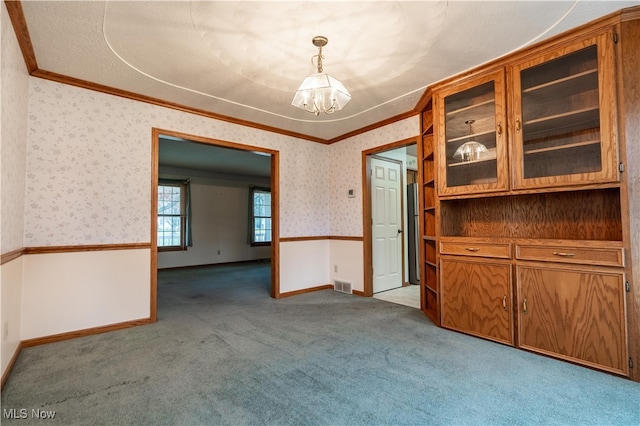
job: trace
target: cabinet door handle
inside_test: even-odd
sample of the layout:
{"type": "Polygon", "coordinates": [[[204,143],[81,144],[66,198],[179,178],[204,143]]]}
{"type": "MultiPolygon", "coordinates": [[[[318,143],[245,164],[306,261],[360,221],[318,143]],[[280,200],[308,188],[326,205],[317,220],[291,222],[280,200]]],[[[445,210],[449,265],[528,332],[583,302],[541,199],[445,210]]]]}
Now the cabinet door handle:
{"type": "Polygon", "coordinates": [[[553,255],[564,257],[571,257],[575,256],[575,253],[565,252],[553,252],[553,255]]]}
{"type": "Polygon", "coordinates": [[[505,296],[504,295],[502,299],[503,309],[505,311],[507,311],[507,297],[505,296]]]}
{"type": "Polygon", "coordinates": [[[480,248],[472,247],[465,247],[465,250],[472,252],[476,252],[480,251],[480,248]]]}
{"type": "Polygon", "coordinates": [[[523,313],[526,314],[527,314],[527,301],[526,297],[523,301],[523,313]]]}
{"type": "Polygon", "coordinates": [[[520,119],[517,119],[516,122],[516,130],[519,132],[521,129],[521,124],[520,119]]]}
{"type": "Polygon", "coordinates": [[[498,135],[502,135],[502,127],[501,123],[498,123],[497,126],[497,133],[498,135]]]}

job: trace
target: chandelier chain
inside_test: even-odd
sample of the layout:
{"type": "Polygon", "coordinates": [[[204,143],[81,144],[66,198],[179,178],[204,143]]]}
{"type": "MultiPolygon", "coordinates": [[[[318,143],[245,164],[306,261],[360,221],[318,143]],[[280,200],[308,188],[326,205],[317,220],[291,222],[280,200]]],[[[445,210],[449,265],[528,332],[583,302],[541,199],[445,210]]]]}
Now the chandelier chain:
{"type": "Polygon", "coordinates": [[[313,56],[311,60],[312,64],[315,57],[316,59],[317,70],[318,74],[323,72],[323,68],[322,59],[324,59],[324,57],[322,54],[322,46],[319,46],[319,50],[318,54],[313,56]]]}

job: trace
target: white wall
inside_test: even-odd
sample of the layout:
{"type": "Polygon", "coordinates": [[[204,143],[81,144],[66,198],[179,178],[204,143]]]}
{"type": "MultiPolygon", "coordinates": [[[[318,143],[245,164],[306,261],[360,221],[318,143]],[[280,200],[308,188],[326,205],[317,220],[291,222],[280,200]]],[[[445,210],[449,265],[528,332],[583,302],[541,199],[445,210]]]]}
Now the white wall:
{"type": "MultiPolygon", "coordinates": [[[[362,152],[369,149],[402,140],[408,139],[420,134],[419,116],[414,116],[404,120],[349,138],[329,146],[329,176],[331,236],[348,236],[363,237],[362,174],[362,152]],[[351,188],[355,189],[355,197],[349,199],[346,192],[351,188]]],[[[346,269],[339,268],[339,274],[331,272],[331,280],[337,278],[352,282],[355,290],[363,291],[363,269],[355,266],[364,264],[362,242],[331,240],[331,258],[342,265],[347,265],[346,269]]],[[[332,262],[330,269],[334,266],[332,262]]]]}
{"type": "Polygon", "coordinates": [[[22,299],[22,331],[21,336],[23,340],[135,320],[149,318],[150,312],[149,284],[150,280],[150,248],[129,250],[91,251],[68,253],[38,254],[23,256],[24,266],[24,283],[22,299]]]}
{"type": "Polygon", "coordinates": [[[363,260],[363,241],[335,240],[330,240],[330,283],[333,284],[335,280],[347,281],[352,283],[352,290],[364,291],[363,260]]]}
{"type": "Polygon", "coordinates": [[[30,90],[27,171],[29,178],[26,196],[27,200],[25,245],[31,246],[134,243],[150,241],[151,131],[153,127],[221,140],[278,150],[280,154],[280,233],[282,237],[329,235],[328,189],[326,185],[328,169],[327,146],[291,137],[242,126],[36,78],[30,78],[30,90]]]}
{"type": "Polygon", "coordinates": [[[329,265],[329,255],[330,247],[329,240],[319,240],[284,242],[280,246],[280,252],[281,264],[289,265],[291,266],[281,271],[280,293],[285,293],[307,288],[311,288],[324,285],[331,284],[328,265],[329,265]]]}
{"type": "Polygon", "coordinates": [[[1,308],[2,328],[0,328],[1,338],[1,357],[2,373],[3,375],[11,359],[17,351],[21,338],[22,301],[23,273],[23,256],[1,265],[0,277],[1,287],[0,297],[1,299],[1,308]]]}
{"type": "Polygon", "coordinates": [[[175,179],[191,178],[193,247],[189,247],[187,251],[171,251],[158,253],[158,268],[166,268],[184,266],[202,265],[270,258],[272,249],[268,246],[260,246],[252,247],[249,243],[249,183],[228,181],[200,177],[169,175],[161,175],[161,177],[175,179]]]}
{"type": "MultiPolygon", "coordinates": [[[[362,236],[361,151],[365,149],[414,136],[419,133],[419,117],[413,117],[329,146],[79,88],[27,76],[4,6],[2,12],[2,157],[3,161],[2,252],[23,247],[149,243],[151,226],[151,128],[158,128],[215,139],[277,150],[280,156],[280,237],[362,236]],[[347,189],[355,189],[357,197],[347,198],[347,189]],[[14,142],[7,143],[7,131],[14,142]],[[5,177],[12,182],[5,188],[5,177]],[[4,169],[7,161],[12,168],[4,169]]],[[[21,307],[22,311],[12,310],[10,314],[25,339],[139,319],[149,314],[150,284],[150,263],[146,249],[63,253],[24,256],[15,264],[9,262],[4,277],[11,277],[12,285],[2,281],[3,300],[21,307]]],[[[341,278],[357,283],[362,280],[361,268],[353,266],[362,262],[361,243],[344,244],[329,239],[280,243],[280,291],[288,292],[331,283],[331,250],[344,254],[349,265],[341,278]]],[[[17,340],[10,345],[3,342],[3,358],[17,346],[17,340]]]]}
{"type": "MultiPolygon", "coordinates": [[[[328,178],[328,146],[147,104],[35,78],[30,78],[27,162],[27,177],[25,224],[25,246],[55,246],[97,244],[150,243],[151,161],[151,131],[153,127],[221,140],[278,150],[280,155],[280,236],[285,237],[329,235],[328,188],[323,184],[328,178]]],[[[39,289],[50,288],[60,296],[52,300],[47,312],[52,314],[40,328],[35,324],[29,324],[28,338],[46,335],[50,332],[87,327],[86,321],[63,316],[59,318],[53,314],[69,308],[63,301],[71,299],[78,305],[94,305],[95,301],[89,293],[75,293],[84,277],[73,275],[68,282],[52,284],[46,277],[58,273],[56,264],[43,261],[37,274],[27,270],[28,282],[24,295],[33,294],[39,289]]],[[[136,320],[149,304],[148,263],[131,264],[130,273],[141,280],[127,287],[115,287],[121,299],[132,298],[140,305],[125,311],[129,314],[124,316],[115,297],[100,301],[100,310],[119,312],[118,321],[136,320]],[[145,297],[138,297],[140,289],[145,289],[145,297]]],[[[323,268],[306,270],[304,279],[298,280],[299,256],[293,261],[285,255],[280,262],[280,285],[283,292],[307,288],[310,283],[327,283],[328,271],[326,259],[323,268]]],[[[324,250],[314,246],[307,251],[302,263],[328,257],[324,250]]],[[[112,282],[97,279],[93,284],[93,292],[112,294],[112,282]]],[[[55,257],[58,263],[72,264],[78,253],[62,253],[55,257]]],[[[94,254],[111,263],[111,253],[102,251],[94,254]]],[[[22,318],[30,318],[35,309],[30,309],[22,318]]],[[[35,264],[29,260],[27,269],[35,264]]]]}
{"type": "MultiPolygon", "coordinates": [[[[28,90],[28,74],[4,2],[0,8],[0,176],[0,252],[4,254],[23,248],[25,200],[28,90]]],[[[0,362],[3,375],[19,344],[21,325],[22,259],[18,258],[1,266],[0,277],[1,296],[0,319],[0,362]]]]}

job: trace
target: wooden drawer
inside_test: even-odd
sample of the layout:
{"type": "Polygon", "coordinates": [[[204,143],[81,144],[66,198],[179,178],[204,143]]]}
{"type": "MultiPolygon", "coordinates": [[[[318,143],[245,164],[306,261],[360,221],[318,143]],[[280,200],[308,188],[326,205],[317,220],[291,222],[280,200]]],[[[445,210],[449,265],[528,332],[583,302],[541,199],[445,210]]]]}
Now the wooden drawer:
{"type": "Polygon", "coordinates": [[[440,246],[440,253],[447,255],[459,255],[485,257],[507,259],[511,259],[511,243],[491,243],[471,241],[458,241],[454,242],[450,241],[441,241],[440,246]]]}
{"type": "Polygon", "coordinates": [[[568,263],[575,263],[589,265],[613,266],[620,267],[624,266],[624,259],[622,247],[609,247],[603,246],[597,247],[562,245],[540,245],[516,244],[516,258],[519,260],[529,260],[568,263]]]}

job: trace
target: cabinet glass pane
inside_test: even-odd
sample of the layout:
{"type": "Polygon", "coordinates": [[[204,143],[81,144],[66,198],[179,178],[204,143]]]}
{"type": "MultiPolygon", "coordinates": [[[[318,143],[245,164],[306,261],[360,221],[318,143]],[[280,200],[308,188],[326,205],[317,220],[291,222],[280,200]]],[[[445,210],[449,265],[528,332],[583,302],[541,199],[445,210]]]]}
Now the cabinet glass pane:
{"type": "MultiPolygon", "coordinates": [[[[522,126],[523,138],[523,170],[524,178],[533,178],[595,172],[602,170],[600,127],[597,46],[594,45],[578,51],[521,71],[522,126]]],[[[517,130],[521,123],[516,123],[517,130]]]]}
{"type": "Polygon", "coordinates": [[[496,128],[495,83],[491,81],[479,86],[445,97],[446,177],[447,186],[452,187],[476,184],[493,183],[497,182],[496,139],[496,128]]]}

